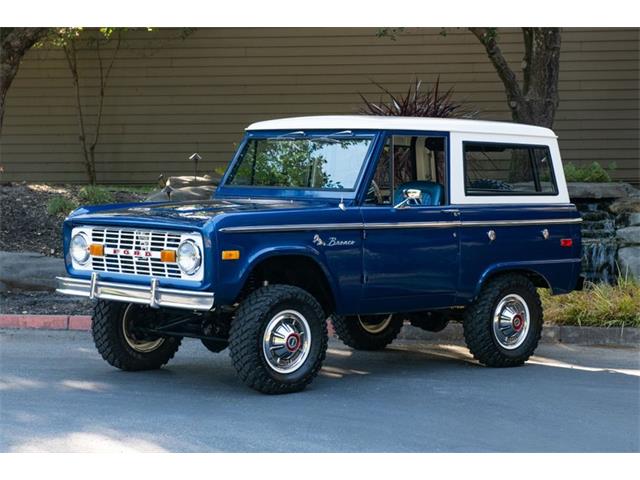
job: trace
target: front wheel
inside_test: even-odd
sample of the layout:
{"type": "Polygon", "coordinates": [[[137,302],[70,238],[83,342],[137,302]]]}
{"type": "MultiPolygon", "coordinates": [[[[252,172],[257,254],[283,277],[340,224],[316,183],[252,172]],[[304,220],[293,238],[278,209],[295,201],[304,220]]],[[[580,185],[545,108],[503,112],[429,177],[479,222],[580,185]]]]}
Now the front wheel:
{"type": "Polygon", "coordinates": [[[162,337],[145,333],[145,327],[152,326],[162,312],[147,306],[100,300],[95,306],[92,321],[92,334],[97,350],[109,364],[119,369],[132,371],[158,369],[167,363],[176,354],[181,342],[181,338],[175,337],[162,337]]]}
{"type": "Polygon", "coordinates": [[[358,350],[378,350],[383,349],[393,341],[399,333],[404,323],[403,318],[389,314],[387,315],[363,315],[340,317],[334,316],[332,319],[333,325],[337,335],[346,345],[358,350]]]}
{"type": "Polygon", "coordinates": [[[543,319],[542,305],[535,287],[525,275],[509,274],[496,278],[483,287],[478,297],[465,313],[463,326],[466,343],[473,356],[482,364],[493,367],[508,367],[522,365],[534,353],[541,335],[543,319]]]}
{"type": "Polygon", "coordinates": [[[254,291],[239,306],[231,325],[229,347],[231,359],[238,374],[245,384],[258,391],[269,394],[288,393],[302,390],[311,382],[320,369],[326,353],[328,339],[325,316],[322,307],[309,293],[300,288],[286,285],[269,285],[254,291]]]}

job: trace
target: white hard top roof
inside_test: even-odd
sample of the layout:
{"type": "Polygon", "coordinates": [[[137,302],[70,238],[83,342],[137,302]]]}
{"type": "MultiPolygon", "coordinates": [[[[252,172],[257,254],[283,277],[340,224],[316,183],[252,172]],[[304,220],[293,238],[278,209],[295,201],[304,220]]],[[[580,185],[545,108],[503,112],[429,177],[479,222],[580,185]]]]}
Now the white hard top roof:
{"type": "Polygon", "coordinates": [[[441,118],[401,117],[364,115],[340,115],[336,116],[313,116],[285,118],[256,122],[245,129],[248,131],[271,130],[302,130],[325,129],[354,130],[362,129],[375,130],[391,129],[396,130],[425,131],[438,131],[497,134],[549,137],[556,138],[554,132],[546,128],[516,123],[491,121],[441,118]]]}

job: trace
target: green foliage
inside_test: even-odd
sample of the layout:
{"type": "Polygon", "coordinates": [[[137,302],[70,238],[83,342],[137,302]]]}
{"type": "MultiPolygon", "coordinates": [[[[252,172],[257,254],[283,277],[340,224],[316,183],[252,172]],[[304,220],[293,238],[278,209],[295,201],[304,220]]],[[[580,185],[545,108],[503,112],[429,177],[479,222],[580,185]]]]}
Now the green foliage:
{"type": "Polygon", "coordinates": [[[57,216],[58,215],[66,215],[76,208],[76,204],[70,199],[66,197],[62,196],[58,196],[53,198],[48,202],[47,207],[47,212],[51,215],[57,216]]]}
{"type": "Polygon", "coordinates": [[[546,321],[552,324],[607,327],[640,327],[640,283],[629,277],[619,276],[618,280],[616,285],[586,283],[584,291],[571,292],[569,295],[551,296],[548,290],[542,290],[541,294],[546,321]]]}
{"type": "MultiPolygon", "coordinates": [[[[130,29],[125,27],[100,27],[96,29],[90,29],[98,32],[100,34],[96,37],[91,36],[89,29],[81,27],[55,27],[50,29],[49,35],[40,42],[36,44],[36,47],[51,46],[61,48],[67,47],[72,43],[84,38],[89,45],[94,44],[99,41],[102,42],[109,42],[115,33],[125,32],[130,29]]],[[[147,31],[151,31],[151,28],[146,28],[147,31]]]]}
{"type": "Polygon", "coordinates": [[[387,27],[383,28],[377,29],[376,36],[380,38],[385,37],[389,38],[394,41],[396,40],[399,35],[405,31],[405,27],[387,27]]]}
{"type": "Polygon", "coordinates": [[[80,189],[78,196],[81,204],[93,205],[114,203],[114,198],[111,192],[107,188],[89,185],[80,189]]]}
{"type": "Polygon", "coordinates": [[[332,189],[351,188],[360,166],[357,160],[363,158],[371,140],[338,140],[331,138],[296,139],[292,138],[279,137],[273,139],[253,140],[248,143],[234,172],[231,183],[237,185],[252,185],[303,188],[323,188],[332,189]],[[345,164],[338,172],[332,172],[339,163],[345,164]],[[352,167],[356,170],[348,171],[347,167],[352,167]],[[343,181],[351,184],[343,186],[343,181]]]}
{"type": "Polygon", "coordinates": [[[564,164],[564,171],[567,182],[588,182],[592,183],[605,182],[610,182],[611,180],[610,172],[615,171],[615,164],[611,163],[608,170],[604,168],[597,162],[593,162],[592,164],[584,167],[575,165],[571,163],[564,164]]]}

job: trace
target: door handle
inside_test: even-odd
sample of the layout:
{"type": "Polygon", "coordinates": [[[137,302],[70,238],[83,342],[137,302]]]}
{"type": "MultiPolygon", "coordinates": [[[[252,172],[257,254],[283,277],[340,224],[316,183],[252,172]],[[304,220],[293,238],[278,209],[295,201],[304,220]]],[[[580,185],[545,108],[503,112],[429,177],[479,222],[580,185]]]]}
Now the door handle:
{"type": "Polygon", "coordinates": [[[440,212],[445,213],[453,214],[456,217],[460,215],[460,211],[457,209],[444,209],[440,212]]]}

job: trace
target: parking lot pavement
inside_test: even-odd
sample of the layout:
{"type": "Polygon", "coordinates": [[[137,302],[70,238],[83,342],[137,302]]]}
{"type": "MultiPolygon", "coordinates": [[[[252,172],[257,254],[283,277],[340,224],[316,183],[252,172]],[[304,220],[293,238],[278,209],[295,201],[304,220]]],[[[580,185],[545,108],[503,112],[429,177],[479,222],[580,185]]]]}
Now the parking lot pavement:
{"type": "Polygon", "coordinates": [[[462,346],[406,342],[395,344],[384,352],[355,352],[332,340],[323,372],[305,392],[282,396],[264,396],[245,387],[237,380],[228,355],[208,353],[197,340],[186,340],[170,366],[158,371],[131,373],[114,370],[99,357],[87,332],[18,331],[0,332],[0,451],[312,451],[317,452],[368,451],[417,452],[448,451],[614,451],[637,452],[640,447],[640,351],[636,348],[602,348],[542,344],[535,358],[522,368],[490,369],[476,365],[462,346]]]}

